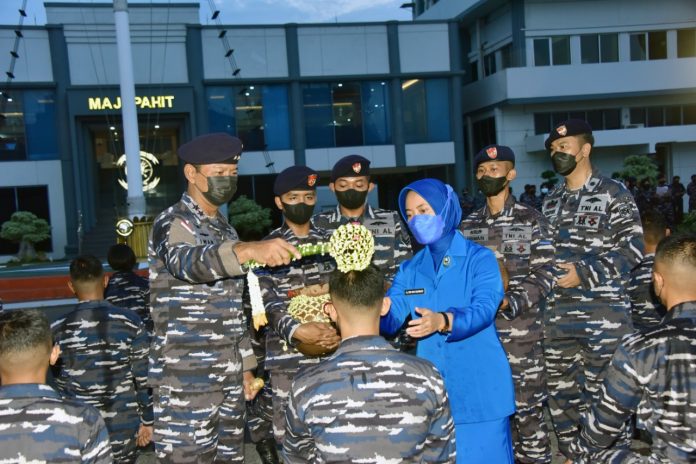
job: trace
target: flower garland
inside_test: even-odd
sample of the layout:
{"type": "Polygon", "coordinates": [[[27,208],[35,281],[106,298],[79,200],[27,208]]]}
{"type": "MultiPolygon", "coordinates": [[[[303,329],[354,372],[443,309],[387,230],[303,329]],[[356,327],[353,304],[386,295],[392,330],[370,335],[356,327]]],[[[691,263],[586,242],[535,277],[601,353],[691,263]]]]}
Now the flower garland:
{"type": "MultiPolygon", "coordinates": [[[[374,239],[370,231],[363,225],[349,223],[341,226],[333,232],[329,242],[321,242],[314,244],[305,244],[296,246],[302,257],[328,253],[335,259],[338,269],[342,272],[348,272],[354,270],[361,271],[368,267],[374,253],[374,239]]],[[[261,293],[258,278],[252,270],[265,265],[252,260],[244,264],[248,267],[247,277],[252,311],[253,325],[256,330],[268,323],[261,293]]],[[[303,300],[296,303],[306,307],[306,296],[300,295],[291,300],[290,307],[296,298],[303,297],[303,300]]]]}

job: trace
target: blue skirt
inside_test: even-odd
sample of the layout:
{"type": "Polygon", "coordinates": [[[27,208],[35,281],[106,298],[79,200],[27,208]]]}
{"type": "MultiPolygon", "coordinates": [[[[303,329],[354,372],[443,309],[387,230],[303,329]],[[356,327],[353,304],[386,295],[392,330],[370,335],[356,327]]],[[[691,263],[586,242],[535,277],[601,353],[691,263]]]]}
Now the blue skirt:
{"type": "Polygon", "coordinates": [[[455,424],[455,432],[457,457],[456,464],[514,464],[514,458],[512,446],[509,418],[505,418],[484,422],[455,424]]]}

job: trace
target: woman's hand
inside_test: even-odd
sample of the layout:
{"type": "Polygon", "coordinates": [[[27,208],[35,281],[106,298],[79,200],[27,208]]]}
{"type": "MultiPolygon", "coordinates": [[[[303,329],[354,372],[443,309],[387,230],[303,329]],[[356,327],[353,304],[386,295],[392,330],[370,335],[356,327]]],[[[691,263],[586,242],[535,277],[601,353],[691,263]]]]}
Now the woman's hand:
{"type": "Polygon", "coordinates": [[[414,311],[422,317],[411,320],[408,324],[409,326],[406,331],[409,336],[416,338],[422,338],[443,329],[445,326],[445,322],[443,316],[445,313],[433,312],[431,309],[416,307],[414,311]]]}

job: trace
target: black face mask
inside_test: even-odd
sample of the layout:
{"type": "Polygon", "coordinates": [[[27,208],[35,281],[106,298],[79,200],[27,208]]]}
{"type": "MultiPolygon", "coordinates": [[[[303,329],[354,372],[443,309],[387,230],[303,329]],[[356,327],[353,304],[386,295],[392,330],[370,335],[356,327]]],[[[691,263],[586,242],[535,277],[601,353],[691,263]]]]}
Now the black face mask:
{"type": "Polygon", "coordinates": [[[575,155],[563,152],[555,152],[552,156],[552,161],[555,171],[561,175],[566,176],[572,173],[577,166],[576,157],[579,152],[575,154],[575,155]]]}
{"type": "Polygon", "coordinates": [[[348,209],[355,209],[359,208],[364,205],[367,197],[368,190],[360,191],[353,189],[342,191],[337,191],[335,192],[338,202],[344,207],[348,209]]]}
{"type": "Polygon", "coordinates": [[[313,214],[315,206],[304,203],[289,204],[281,202],[283,209],[283,213],[286,218],[293,223],[298,225],[302,225],[308,222],[311,218],[313,214]]]}
{"type": "Polygon", "coordinates": [[[208,201],[215,206],[220,206],[229,202],[236,192],[237,186],[237,176],[206,176],[208,188],[207,192],[201,192],[204,197],[208,201]]]}
{"type": "Polygon", "coordinates": [[[477,183],[482,193],[487,197],[494,196],[501,192],[507,184],[507,179],[505,176],[501,177],[492,177],[487,175],[477,179],[477,183]]]}

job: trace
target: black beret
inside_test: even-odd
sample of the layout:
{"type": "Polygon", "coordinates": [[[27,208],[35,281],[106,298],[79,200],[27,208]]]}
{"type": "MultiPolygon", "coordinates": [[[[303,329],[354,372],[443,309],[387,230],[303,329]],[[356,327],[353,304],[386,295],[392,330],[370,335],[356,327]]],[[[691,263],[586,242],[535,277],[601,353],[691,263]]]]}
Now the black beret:
{"type": "Polygon", "coordinates": [[[346,156],[337,161],[334,166],[331,173],[331,182],[335,182],[339,177],[350,177],[369,176],[370,161],[362,156],[353,154],[346,156]]]}
{"type": "Polygon", "coordinates": [[[241,156],[243,145],[240,139],[226,133],[213,133],[199,136],[178,148],[178,156],[187,163],[199,165],[219,163],[232,164],[237,164],[241,156]]]}
{"type": "Polygon", "coordinates": [[[316,190],[316,182],[318,178],[317,172],[307,166],[291,166],[278,174],[275,180],[273,190],[275,195],[278,196],[293,190],[316,190]]]}
{"type": "Polygon", "coordinates": [[[545,141],[545,148],[550,151],[551,143],[560,138],[585,134],[592,135],[592,128],[586,121],[578,119],[569,119],[555,126],[545,141]]]}
{"type": "Polygon", "coordinates": [[[508,161],[515,165],[515,156],[513,151],[509,147],[500,145],[489,145],[478,152],[474,158],[474,170],[476,170],[480,164],[489,161],[508,161]]]}

